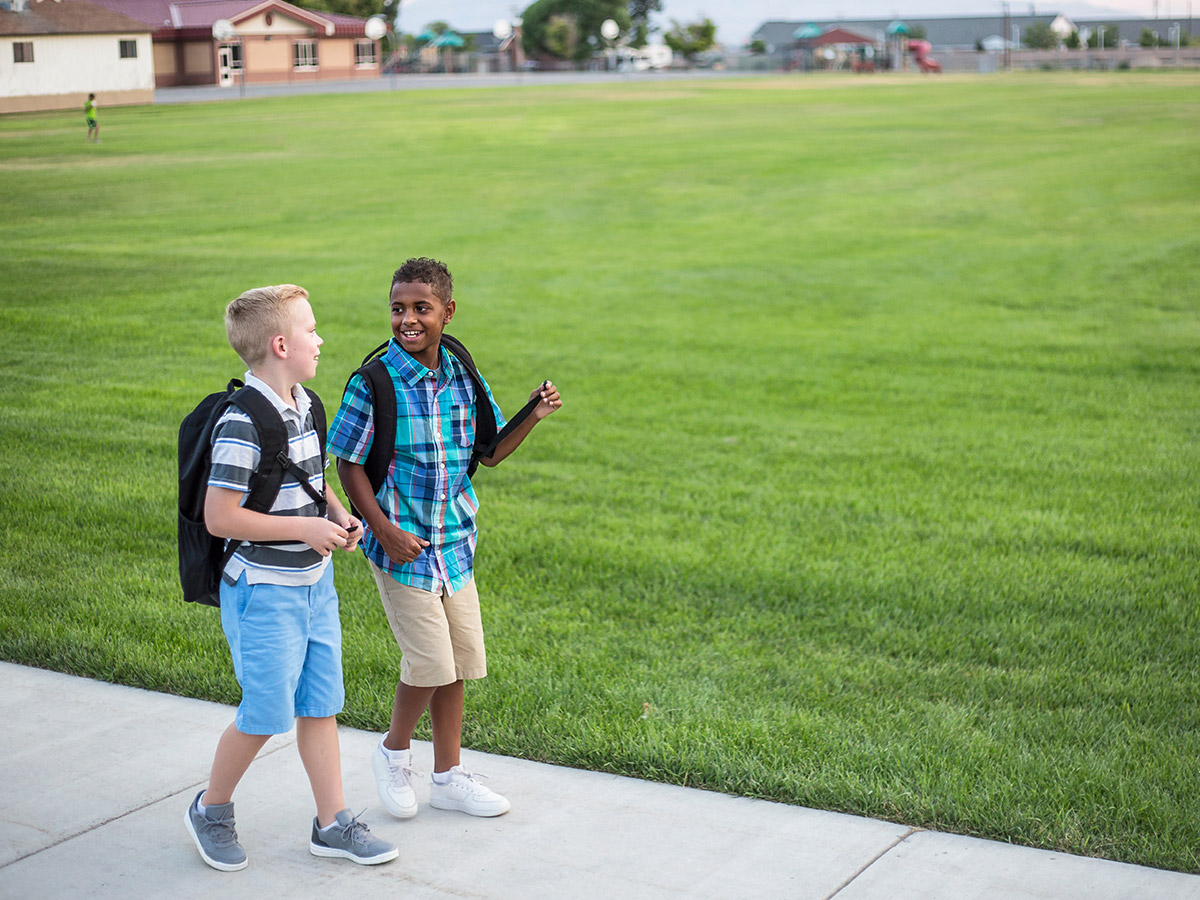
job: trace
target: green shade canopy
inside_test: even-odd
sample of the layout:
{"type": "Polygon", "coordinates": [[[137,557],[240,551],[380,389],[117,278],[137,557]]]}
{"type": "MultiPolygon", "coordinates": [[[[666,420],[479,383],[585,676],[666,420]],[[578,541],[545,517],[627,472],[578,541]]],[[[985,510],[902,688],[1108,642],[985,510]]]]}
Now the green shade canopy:
{"type": "Polygon", "coordinates": [[[456,33],[448,31],[432,40],[433,45],[437,47],[463,47],[465,43],[464,39],[456,33]]]}
{"type": "Polygon", "coordinates": [[[794,32],[793,37],[796,40],[807,40],[820,37],[823,32],[821,28],[813,23],[809,23],[799,28],[794,32]]]}
{"type": "Polygon", "coordinates": [[[435,40],[439,35],[435,32],[428,29],[417,35],[417,40],[424,41],[426,42],[435,40]]]}
{"type": "Polygon", "coordinates": [[[887,27],[886,31],[888,35],[906,35],[910,33],[907,25],[901,21],[897,20],[890,23],[887,27]]]}

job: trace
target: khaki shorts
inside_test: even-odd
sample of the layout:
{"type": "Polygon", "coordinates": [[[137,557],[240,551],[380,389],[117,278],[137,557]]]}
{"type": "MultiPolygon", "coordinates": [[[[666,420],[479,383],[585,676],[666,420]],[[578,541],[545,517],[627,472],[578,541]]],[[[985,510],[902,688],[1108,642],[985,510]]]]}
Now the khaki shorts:
{"type": "Polygon", "coordinates": [[[371,569],[380,592],[381,601],[390,626],[402,653],[400,681],[413,687],[436,687],[460,681],[486,677],[486,658],[478,594],[473,579],[455,593],[428,591],[402,584],[371,562],[371,569]]]}

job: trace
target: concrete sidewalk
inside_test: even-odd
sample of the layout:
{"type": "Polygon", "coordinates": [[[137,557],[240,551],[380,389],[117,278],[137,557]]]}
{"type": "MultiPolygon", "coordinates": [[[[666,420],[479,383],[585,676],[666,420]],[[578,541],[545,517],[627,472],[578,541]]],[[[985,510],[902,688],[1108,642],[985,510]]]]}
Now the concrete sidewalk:
{"type": "MultiPolygon", "coordinates": [[[[471,752],[463,762],[513,801],[512,812],[494,820],[426,808],[410,821],[392,820],[378,806],[368,760],[378,735],[342,728],[341,743],[347,800],[377,834],[400,845],[400,860],[374,868],[312,857],[306,849],[313,806],[292,734],[271,739],[241,785],[236,799],[238,830],[251,864],[238,873],[219,873],[203,864],[183,826],[184,809],[204,783],[217,737],[233,716],[229,707],[1,663],[3,740],[0,750],[0,897],[59,898],[302,898],[539,900],[543,898],[737,898],[805,900],[971,900],[975,898],[1089,900],[1200,900],[1199,877],[918,830],[871,820],[471,752]]],[[[429,771],[430,746],[415,746],[417,767],[429,771]]]]}

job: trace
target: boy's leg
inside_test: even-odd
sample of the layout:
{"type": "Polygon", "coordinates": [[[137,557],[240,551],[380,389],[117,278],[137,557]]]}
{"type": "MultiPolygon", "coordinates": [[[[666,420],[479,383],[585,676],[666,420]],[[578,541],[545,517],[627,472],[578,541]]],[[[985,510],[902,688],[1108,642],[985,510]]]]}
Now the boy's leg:
{"type": "Polygon", "coordinates": [[[343,791],[339,744],[336,717],[331,716],[323,718],[300,717],[297,721],[297,748],[309,778],[317,808],[317,819],[320,827],[326,827],[336,820],[337,813],[346,808],[343,791]]]}
{"type": "Polygon", "coordinates": [[[351,813],[344,805],[336,717],[299,717],[297,724],[297,742],[300,755],[309,777],[319,812],[313,820],[309,851],[315,856],[347,859],[363,865],[375,865],[396,859],[400,852],[394,845],[373,835],[368,826],[351,813]]]}
{"type": "Polygon", "coordinates": [[[237,840],[232,795],[241,778],[265,742],[269,739],[269,735],[247,735],[238,730],[235,723],[231,723],[220,738],[214,757],[208,788],[196,795],[185,814],[185,825],[205,863],[221,871],[238,871],[247,865],[246,855],[237,840]]]}
{"type": "Polygon", "coordinates": [[[429,708],[433,738],[435,771],[444,772],[460,763],[461,740],[464,694],[464,683],[460,680],[450,684],[434,687],[417,687],[398,681],[388,734],[383,738],[383,746],[390,750],[402,750],[409,749],[413,733],[424,711],[429,708]]]}
{"type": "Polygon", "coordinates": [[[461,740],[464,704],[464,682],[459,680],[454,683],[437,687],[430,701],[429,707],[434,753],[434,771],[441,773],[447,772],[452,768],[461,764],[461,740]]]}
{"type": "Polygon", "coordinates": [[[230,803],[236,787],[259,751],[271,735],[245,734],[238,730],[235,723],[231,723],[220,738],[215,753],[208,786],[200,802],[205,806],[230,803]]]}
{"type": "Polygon", "coordinates": [[[446,589],[427,591],[401,584],[373,564],[372,569],[389,623],[403,654],[389,730],[372,760],[381,799],[391,813],[405,819],[415,813],[416,806],[409,782],[411,757],[407,753],[415,727],[428,707],[433,734],[435,772],[430,792],[431,806],[461,810],[477,815],[498,815],[508,810],[508,801],[485,788],[460,766],[464,680],[486,677],[486,660],[478,598],[473,579],[453,594],[446,589]]]}

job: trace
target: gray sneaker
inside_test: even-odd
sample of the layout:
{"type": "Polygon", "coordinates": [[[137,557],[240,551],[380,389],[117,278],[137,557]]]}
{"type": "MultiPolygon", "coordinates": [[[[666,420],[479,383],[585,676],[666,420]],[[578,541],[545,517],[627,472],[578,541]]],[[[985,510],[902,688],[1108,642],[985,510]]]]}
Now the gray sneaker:
{"type": "Polygon", "coordinates": [[[247,867],[247,857],[237,840],[233,803],[207,806],[203,814],[197,809],[200,798],[204,793],[203,789],[195,797],[185,814],[185,825],[205,863],[214,868],[223,871],[236,871],[247,867]]]}
{"type": "Polygon", "coordinates": [[[309,851],[315,856],[345,858],[364,865],[374,865],[384,863],[397,858],[399,852],[397,847],[372,835],[367,825],[362,822],[347,809],[337,813],[336,822],[325,829],[319,829],[317,821],[314,817],[309,851]]]}

